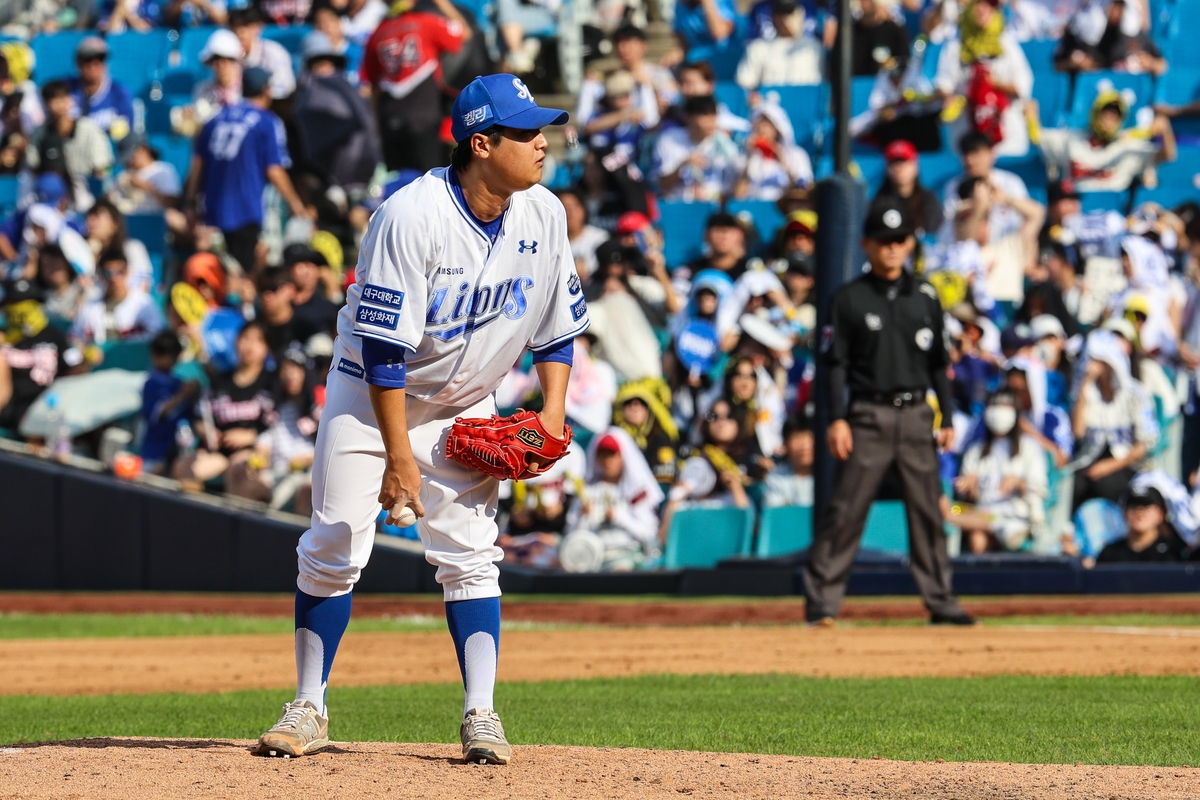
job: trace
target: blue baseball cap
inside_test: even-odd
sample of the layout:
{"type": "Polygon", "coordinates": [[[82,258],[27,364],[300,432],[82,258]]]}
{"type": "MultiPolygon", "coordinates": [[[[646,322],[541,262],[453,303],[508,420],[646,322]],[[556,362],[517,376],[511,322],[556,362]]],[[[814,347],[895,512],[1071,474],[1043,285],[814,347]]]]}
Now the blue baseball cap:
{"type": "Polygon", "coordinates": [[[35,184],[35,191],[40,202],[54,206],[67,194],[67,187],[63,178],[58,173],[48,172],[37,177],[35,184]]]}
{"type": "Polygon", "coordinates": [[[532,94],[521,79],[511,74],[500,73],[476,78],[461,91],[453,104],[451,132],[456,143],[461,142],[473,134],[497,125],[520,130],[534,130],[550,125],[563,125],[569,120],[567,111],[539,107],[532,94]]]}

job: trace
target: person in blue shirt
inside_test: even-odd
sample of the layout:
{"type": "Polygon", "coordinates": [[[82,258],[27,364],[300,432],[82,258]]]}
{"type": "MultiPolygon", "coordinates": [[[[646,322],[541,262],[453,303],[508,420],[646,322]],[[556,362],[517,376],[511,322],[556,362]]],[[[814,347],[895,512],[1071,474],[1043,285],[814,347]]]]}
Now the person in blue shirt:
{"type": "Polygon", "coordinates": [[[144,471],[156,474],[164,474],[176,450],[176,434],[179,424],[190,417],[194,402],[199,394],[199,384],[194,381],[184,381],[172,373],[182,353],[182,344],[174,332],[167,330],[159,333],[150,342],[152,368],[143,387],[141,414],[146,425],[140,454],[144,462],[144,471]]]}
{"type": "Polygon", "coordinates": [[[256,247],[263,223],[262,193],[268,181],[276,188],[295,216],[312,219],[316,216],[305,207],[286,172],[291,165],[286,146],[286,136],[281,120],[271,112],[270,73],[260,67],[251,67],[242,74],[242,102],[224,108],[202,128],[196,139],[185,194],[185,210],[194,211],[198,197],[204,196],[204,223],[222,231],[228,252],[249,272],[254,272],[256,247]]]}
{"type": "Polygon", "coordinates": [[[87,116],[115,141],[120,141],[130,132],[134,117],[133,96],[127,88],[112,79],[107,66],[109,51],[107,43],[101,37],[91,36],[82,40],[76,49],[75,57],[78,74],[67,81],[78,116],[87,116]]]}
{"type": "Polygon", "coordinates": [[[677,0],[675,5],[673,29],[677,35],[689,61],[711,58],[715,51],[730,43],[735,35],[737,14],[732,0],[677,0]]]}

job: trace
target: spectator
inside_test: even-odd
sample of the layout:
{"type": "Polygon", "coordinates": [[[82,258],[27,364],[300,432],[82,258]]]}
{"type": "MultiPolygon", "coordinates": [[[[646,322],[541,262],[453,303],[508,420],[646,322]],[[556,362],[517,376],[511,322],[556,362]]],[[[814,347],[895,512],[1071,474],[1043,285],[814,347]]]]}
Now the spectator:
{"type": "MultiPolygon", "coordinates": [[[[680,95],[679,87],[670,70],[660,65],[647,61],[648,44],[645,31],[636,26],[626,24],[616,30],[611,37],[614,52],[623,69],[632,75],[636,83],[634,105],[639,108],[653,109],[656,113],[644,121],[648,128],[653,128],[667,108],[678,100],[680,95]]],[[[587,120],[591,115],[588,103],[594,106],[603,87],[594,77],[584,82],[576,115],[576,120],[587,120]]]]}
{"type": "MultiPolygon", "coordinates": [[[[128,89],[112,79],[107,67],[109,51],[106,42],[99,37],[91,36],[82,40],[76,49],[75,59],[79,75],[68,80],[75,115],[87,117],[114,140],[118,142],[131,132],[134,117],[133,98],[128,89]]],[[[123,1],[118,7],[125,7],[123,1]]]]}
{"type": "Polygon", "coordinates": [[[351,41],[346,34],[342,26],[342,18],[332,6],[323,0],[314,5],[310,17],[314,32],[318,32],[326,36],[336,52],[344,56],[346,62],[344,66],[346,79],[353,85],[358,86],[360,82],[360,73],[363,50],[362,44],[351,41]]]}
{"type": "Polygon", "coordinates": [[[369,87],[383,144],[383,157],[389,171],[411,169],[423,172],[446,163],[446,147],[439,134],[443,114],[440,58],[446,53],[458,53],[473,34],[462,16],[448,0],[433,0],[437,11],[410,10],[407,2],[396,4],[405,10],[390,17],[379,25],[366,44],[361,70],[362,85],[369,87]],[[393,55],[399,52],[406,54],[402,59],[393,55]]]}
{"type": "Polygon", "coordinates": [[[385,19],[388,13],[388,4],[380,0],[330,0],[331,5],[341,16],[341,25],[343,32],[350,41],[360,46],[365,46],[369,38],[385,19]]]}
{"type": "MultiPolygon", "coordinates": [[[[0,224],[0,259],[11,262],[24,260],[24,251],[27,241],[27,230],[29,223],[29,211],[36,205],[49,206],[48,210],[64,222],[70,203],[70,199],[67,184],[61,175],[55,172],[46,172],[36,177],[33,200],[33,204],[24,209],[15,212],[0,224]]],[[[73,221],[77,219],[72,212],[73,221]]]]}
{"type": "Polygon", "coordinates": [[[1069,408],[1069,388],[1072,383],[1071,365],[1066,352],[1067,342],[1066,332],[1062,324],[1056,316],[1049,314],[1039,314],[1031,319],[1029,323],[1033,337],[1036,341],[1034,348],[1034,358],[1037,364],[1045,370],[1047,378],[1047,403],[1063,409],[1069,408]]]}
{"type": "Polygon", "coordinates": [[[62,322],[73,322],[86,298],[84,282],[80,280],[59,246],[50,244],[37,249],[37,275],[35,283],[45,293],[44,311],[51,320],[62,322]]]}
{"type": "Polygon", "coordinates": [[[1027,540],[1039,538],[1045,519],[1045,500],[1049,492],[1045,455],[1035,439],[1023,434],[1018,422],[1017,400],[1011,393],[1001,390],[991,396],[984,414],[985,439],[967,450],[959,477],[955,481],[956,495],[975,504],[973,509],[951,517],[951,522],[963,530],[965,550],[977,554],[999,549],[1010,551],[1020,550],[1027,540]]]}
{"type": "MultiPolygon", "coordinates": [[[[900,62],[907,63],[910,53],[910,38],[906,29],[893,19],[893,10],[899,3],[895,0],[860,0],[861,14],[852,21],[852,73],[853,77],[874,76],[882,69],[890,69],[900,62]]],[[[830,64],[837,64],[840,57],[839,47],[835,44],[831,51],[830,64]]]]}
{"type": "Polygon", "coordinates": [[[799,254],[812,264],[815,272],[815,239],[818,223],[817,212],[807,209],[801,209],[788,214],[783,225],[779,229],[776,236],[774,247],[775,254],[780,257],[788,257],[799,254]]]}
{"type": "Polygon", "coordinates": [[[609,239],[609,233],[588,223],[589,215],[588,210],[577,192],[570,190],[562,190],[555,193],[563,204],[566,213],[567,233],[577,271],[583,284],[588,285],[597,269],[596,249],[609,239]]]}
{"type": "MultiPolygon", "coordinates": [[[[1088,335],[1086,360],[1072,415],[1073,428],[1079,451],[1076,461],[1081,465],[1075,476],[1073,509],[1077,509],[1086,500],[1099,497],[1117,502],[1159,433],[1142,386],[1131,376],[1129,342],[1123,342],[1109,330],[1101,330],[1088,335]]],[[[1135,335],[1127,329],[1124,334],[1131,340],[1135,335]]]]}
{"type": "Polygon", "coordinates": [[[633,265],[641,258],[637,250],[621,246],[619,242],[611,241],[597,249],[598,271],[587,291],[591,329],[597,339],[596,354],[611,364],[622,381],[650,378],[662,379],[661,350],[650,318],[662,318],[662,310],[646,300],[632,283],[633,265]]]}
{"type": "Polygon", "coordinates": [[[998,156],[1022,156],[1028,151],[1030,142],[1025,102],[1031,98],[1033,73],[1022,48],[1014,36],[1004,30],[1003,14],[997,8],[997,0],[970,0],[960,18],[960,38],[947,42],[940,53],[934,87],[945,96],[961,97],[961,111],[951,128],[952,140],[972,131],[982,134],[998,156]]]}
{"type": "MultiPolygon", "coordinates": [[[[1030,196],[1023,180],[1012,172],[995,168],[996,155],[988,138],[976,131],[963,136],[958,145],[963,164],[963,173],[948,182],[943,191],[943,201],[945,222],[939,235],[943,239],[952,234],[954,217],[959,205],[959,183],[971,178],[980,178],[1000,189],[1003,196],[1015,200],[1025,200],[1030,196]]],[[[1025,217],[1009,202],[993,204],[988,220],[990,236],[998,240],[1021,229],[1025,223],[1025,217]]]]}
{"type": "Polygon", "coordinates": [[[194,403],[199,393],[199,383],[192,381],[185,382],[173,374],[183,350],[181,342],[174,332],[167,330],[157,334],[150,342],[151,368],[142,392],[142,416],[144,431],[140,453],[145,471],[152,474],[166,475],[177,451],[177,432],[181,423],[185,423],[191,417],[194,403]]]}
{"type": "Polygon", "coordinates": [[[1054,55],[1055,66],[1058,70],[1073,72],[1114,69],[1132,72],[1148,72],[1157,75],[1165,71],[1167,64],[1146,33],[1149,10],[1143,0],[1108,0],[1084,0],[1068,24],[1054,55]]]}
{"type": "Polygon", "coordinates": [[[940,201],[936,194],[922,185],[919,174],[918,150],[909,142],[904,140],[896,140],[888,144],[884,152],[887,166],[884,179],[875,197],[890,196],[904,205],[918,237],[937,233],[944,221],[944,212],[940,201]]]}
{"type": "Polygon", "coordinates": [[[259,5],[266,22],[274,26],[283,26],[306,24],[309,20],[313,5],[312,0],[259,0],[259,5]]]}
{"type": "Polygon", "coordinates": [[[866,108],[850,120],[850,135],[859,141],[884,147],[896,140],[903,140],[913,144],[920,152],[935,152],[942,148],[941,122],[944,100],[934,89],[931,81],[924,73],[923,59],[916,58],[906,61],[898,61],[889,69],[881,69],[876,75],[866,108]]]}
{"type": "Polygon", "coordinates": [[[776,102],[762,101],[752,112],[752,131],[747,141],[742,173],[735,185],[734,194],[740,198],[776,201],[790,188],[810,186],[813,182],[812,166],[807,152],[795,143],[793,128],[786,112],[776,102]]]}
{"type": "MultiPolygon", "coordinates": [[[[664,115],[662,130],[675,126],[686,126],[686,102],[689,98],[715,95],[717,83],[715,73],[711,65],[706,60],[678,66],[680,95],[679,101],[664,115]]],[[[749,120],[735,115],[724,102],[717,102],[717,128],[731,135],[748,132],[750,128],[749,120]]]]}
{"type": "Polygon", "coordinates": [[[205,198],[205,219],[207,224],[222,231],[228,251],[246,272],[253,272],[256,265],[256,251],[263,218],[262,194],[267,181],[275,187],[297,217],[312,218],[296,193],[286,171],[290,164],[282,122],[270,110],[269,74],[260,68],[251,67],[243,73],[243,101],[237,105],[225,108],[204,126],[196,140],[185,193],[185,208],[193,209],[200,194],[205,198]]]}
{"type": "Polygon", "coordinates": [[[176,134],[192,137],[223,108],[237,105],[243,100],[241,87],[243,52],[241,41],[234,33],[226,29],[217,29],[211,35],[199,55],[199,61],[211,71],[211,77],[198,81],[194,87],[190,105],[171,109],[171,125],[176,134]]]}
{"type": "Polygon", "coordinates": [[[277,360],[282,358],[288,346],[294,343],[302,345],[308,338],[324,329],[314,326],[297,314],[294,304],[297,288],[289,279],[287,272],[281,267],[269,266],[261,270],[256,281],[256,290],[258,297],[259,317],[271,353],[277,360]]]}
{"type": "Polygon", "coordinates": [[[84,359],[79,350],[68,344],[65,334],[58,328],[50,324],[42,304],[42,291],[32,282],[23,278],[6,283],[0,303],[6,322],[3,341],[0,345],[0,429],[15,430],[28,409],[55,379],[80,365],[84,359]]]}
{"type": "MultiPolygon", "coordinates": [[[[259,483],[254,494],[269,502],[272,508],[281,509],[289,506],[295,513],[305,516],[312,514],[311,485],[316,436],[323,404],[317,400],[309,370],[311,363],[303,348],[294,343],[288,347],[279,363],[276,416],[270,427],[257,438],[256,451],[267,464],[266,468],[253,468],[246,463],[244,481],[259,483]]],[[[252,492],[243,491],[243,496],[252,492]]]]}
{"type": "MultiPolygon", "coordinates": [[[[259,437],[275,420],[276,375],[265,368],[269,353],[264,326],[256,320],[245,325],[236,337],[237,364],[231,372],[215,375],[200,400],[201,419],[196,422],[198,437],[205,445],[194,453],[177,459],[171,473],[178,480],[202,484],[225,474],[227,484],[233,468],[245,464],[255,453],[254,449],[259,437]]],[[[250,492],[254,487],[244,487],[250,492]]]]}
{"type": "Polygon", "coordinates": [[[948,311],[947,329],[950,333],[951,385],[956,407],[966,415],[960,427],[956,416],[956,439],[971,425],[971,418],[977,417],[981,412],[997,373],[996,358],[981,348],[980,344],[984,337],[983,325],[987,323],[969,302],[959,302],[948,311]]]}
{"type": "Polygon", "coordinates": [[[101,5],[99,18],[96,24],[97,29],[109,34],[125,32],[129,30],[144,33],[162,24],[166,5],[156,0],[104,0],[101,5]]]}
{"type": "MultiPolygon", "coordinates": [[[[290,54],[280,43],[261,37],[264,25],[262,12],[257,5],[251,4],[242,8],[232,9],[229,13],[229,28],[237,37],[242,47],[244,68],[259,67],[269,75],[271,99],[282,99],[290,96],[296,90],[296,81],[290,54]]],[[[243,94],[247,100],[253,99],[246,93],[243,85],[243,94]]]]}
{"type": "Polygon", "coordinates": [[[210,310],[224,305],[227,288],[226,272],[219,257],[211,253],[202,252],[193,255],[184,263],[183,278],[186,283],[197,291],[205,301],[210,310]]]}
{"type": "Polygon", "coordinates": [[[718,270],[733,280],[737,280],[745,273],[747,263],[746,234],[745,230],[733,215],[723,212],[719,212],[710,216],[706,224],[704,243],[707,254],[689,262],[684,268],[676,270],[676,279],[686,280],[706,269],[718,270]]]}
{"type": "Polygon", "coordinates": [[[1027,289],[1025,301],[1014,318],[1025,322],[1040,314],[1051,314],[1057,318],[1069,336],[1077,335],[1080,331],[1079,315],[1082,290],[1080,277],[1076,272],[1064,246],[1056,241],[1041,249],[1038,266],[1029,275],[1032,285],[1027,289]]]}
{"type": "Polygon", "coordinates": [[[87,186],[87,178],[100,177],[113,165],[113,150],[108,137],[100,127],[88,117],[73,118],[71,89],[65,81],[50,81],[42,86],[42,95],[47,111],[47,121],[32,133],[26,155],[27,165],[37,173],[56,172],[69,178],[76,209],[85,210],[93,201],[87,186]]]}
{"type": "Polygon", "coordinates": [[[101,345],[119,341],[147,341],[165,326],[165,322],[154,299],[146,292],[130,288],[131,271],[126,256],[119,249],[102,252],[98,258],[97,272],[104,282],[104,297],[86,304],[81,308],[72,331],[72,338],[81,343],[101,345]]]}
{"type": "Polygon", "coordinates": [[[669,488],[675,481],[678,463],[677,449],[679,432],[669,410],[670,391],[662,381],[642,380],[627,383],[618,390],[613,408],[613,424],[631,436],[650,466],[660,487],[669,488]]]}
{"type": "Polygon", "coordinates": [[[756,90],[761,86],[794,85],[817,85],[822,82],[824,53],[821,43],[805,30],[805,9],[794,0],[770,0],[771,16],[776,36],[770,39],[760,38],[750,41],[737,72],[737,83],[748,91],[756,90]]]}
{"type": "Polygon", "coordinates": [[[733,3],[729,0],[675,0],[673,27],[682,52],[671,55],[670,60],[678,61],[683,55],[691,62],[710,58],[728,42],[732,41],[735,35],[737,14],[733,3]]]}
{"type": "Polygon", "coordinates": [[[1187,560],[1187,545],[1167,520],[1166,503],[1160,491],[1150,485],[1136,489],[1131,489],[1124,498],[1123,507],[1127,529],[1124,537],[1107,545],[1097,556],[1097,563],[1129,563],[1174,562],[1187,560]]]}
{"type": "MultiPolygon", "coordinates": [[[[611,173],[625,168],[637,158],[640,142],[644,134],[658,124],[658,109],[652,93],[639,92],[636,80],[631,73],[624,70],[616,70],[605,79],[603,96],[592,107],[592,116],[579,118],[583,124],[589,147],[601,157],[604,168],[611,173]]],[[[627,177],[633,180],[640,180],[640,171],[627,177]]]]}
{"type": "Polygon", "coordinates": [[[748,440],[740,433],[738,422],[728,402],[719,399],[705,416],[700,428],[701,442],[695,453],[683,463],[675,483],[668,494],[668,501],[663,513],[661,536],[664,543],[675,511],[686,502],[690,505],[715,506],[734,506],[748,510],[751,505],[746,489],[753,481],[751,473],[759,468],[747,455],[748,440]]]}
{"type": "Polygon", "coordinates": [[[670,374],[670,385],[673,393],[672,410],[676,420],[683,427],[689,427],[700,406],[706,404],[704,397],[713,385],[713,370],[722,354],[717,325],[717,314],[721,303],[733,292],[734,283],[725,273],[713,269],[699,271],[691,282],[689,301],[683,312],[677,315],[671,328],[673,358],[675,367],[670,374]]]}
{"type": "Polygon", "coordinates": [[[1046,371],[1038,364],[1027,359],[1015,359],[1006,371],[1004,388],[1014,396],[1020,416],[1019,425],[1022,434],[1035,440],[1044,452],[1051,456],[1057,469],[1064,468],[1073,455],[1075,443],[1070,415],[1064,408],[1049,402],[1047,388],[1046,371]]]}
{"type": "Polygon", "coordinates": [[[101,253],[108,251],[122,253],[129,268],[128,284],[130,291],[148,293],[154,289],[153,266],[145,243],[127,236],[125,221],[123,216],[112,203],[106,200],[99,200],[87,211],[85,231],[90,249],[98,258],[101,253]]]}
{"type": "Polygon", "coordinates": [[[764,479],[763,505],[767,507],[790,506],[812,507],[814,503],[814,481],[812,473],[815,453],[813,430],[803,421],[792,419],[785,425],[783,433],[785,452],[785,460],[769,472],[764,479]]]}
{"type": "Polygon", "coordinates": [[[192,26],[225,25],[228,18],[226,0],[168,0],[162,12],[162,19],[165,26],[176,30],[192,26]]]}
{"type": "Polygon", "coordinates": [[[604,550],[604,564],[600,569],[608,571],[628,571],[657,553],[657,536],[659,524],[657,510],[664,497],[644,457],[630,436],[619,428],[612,428],[594,438],[588,448],[587,468],[581,503],[574,504],[569,513],[567,525],[568,537],[579,532],[589,532],[599,537],[604,550]]]}
{"type": "Polygon", "coordinates": [[[0,95],[4,96],[0,114],[4,137],[13,137],[10,145],[18,155],[23,155],[26,139],[32,131],[44,122],[45,116],[36,83],[30,78],[36,60],[31,47],[23,41],[0,42],[0,95]]]}
{"type": "Polygon", "coordinates": [[[508,71],[520,75],[528,75],[534,71],[536,59],[541,49],[541,41],[537,38],[526,38],[529,31],[535,36],[543,33],[556,31],[562,4],[561,0],[529,0],[525,3],[518,0],[498,0],[496,7],[496,22],[505,47],[504,62],[508,71]]]}
{"type": "Polygon", "coordinates": [[[304,340],[317,333],[324,332],[331,335],[335,333],[339,307],[326,298],[321,280],[321,268],[328,269],[328,263],[324,255],[304,244],[291,244],[284,250],[283,261],[295,290],[292,303],[299,325],[307,335],[304,340]]]}
{"type": "Polygon", "coordinates": [[[585,333],[575,339],[573,350],[573,367],[569,381],[566,402],[566,413],[577,433],[581,433],[585,430],[593,433],[602,431],[612,424],[613,404],[617,391],[616,373],[612,366],[602,359],[593,356],[591,351],[597,338],[593,335],[585,333]]]}
{"type": "Polygon", "coordinates": [[[660,190],[665,199],[717,201],[730,196],[743,167],[743,158],[733,140],[716,126],[716,103],[712,96],[702,97],[690,97],[683,103],[688,125],[684,128],[673,128],[660,134],[656,157],[660,190]]]}
{"type": "Polygon", "coordinates": [[[166,209],[175,207],[182,191],[180,178],[174,166],[161,160],[161,155],[142,134],[131,134],[122,141],[121,149],[126,169],[117,176],[115,186],[108,199],[123,214],[163,214],[166,209]]]}
{"type": "Polygon", "coordinates": [[[1171,123],[1165,115],[1156,113],[1148,129],[1122,130],[1128,113],[1128,101],[1122,94],[1110,88],[1099,91],[1092,105],[1088,130],[1064,129],[1049,129],[1042,132],[1041,148],[1050,168],[1072,179],[1078,192],[1124,191],[1156,163],[1173,161],[1176,157],[1176,145],[1171,123]]]}

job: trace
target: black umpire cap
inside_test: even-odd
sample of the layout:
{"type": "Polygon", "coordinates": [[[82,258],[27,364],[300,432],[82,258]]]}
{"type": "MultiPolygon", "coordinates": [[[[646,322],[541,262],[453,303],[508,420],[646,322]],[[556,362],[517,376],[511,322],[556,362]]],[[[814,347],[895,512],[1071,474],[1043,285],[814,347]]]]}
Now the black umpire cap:
{"type": "Polygon", "coordinates": [[[872,204],[867,213],[863,228],[863,236],[868,239],[897,239],[906,238],[913,235],[913,229],[906,210],[902,204],[893,198],[883,197],[878,199],[872,204]]]}

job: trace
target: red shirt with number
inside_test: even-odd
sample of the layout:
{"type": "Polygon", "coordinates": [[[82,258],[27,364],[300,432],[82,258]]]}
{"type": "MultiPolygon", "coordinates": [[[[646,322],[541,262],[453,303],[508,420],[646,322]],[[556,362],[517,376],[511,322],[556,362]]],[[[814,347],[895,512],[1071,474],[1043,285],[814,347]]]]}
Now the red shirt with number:
{"type": "Polygon", "coordinates": [[[428,79],[433,78],[440,85],[440,56],[444,53],[458,53],[462,47],[464,31],[462,24],[433,13],[411,11],[383,21],[368,40],[360,70],[362,81],[375,86],[387,94],[398,99],[406,98],[428,79]]]}

